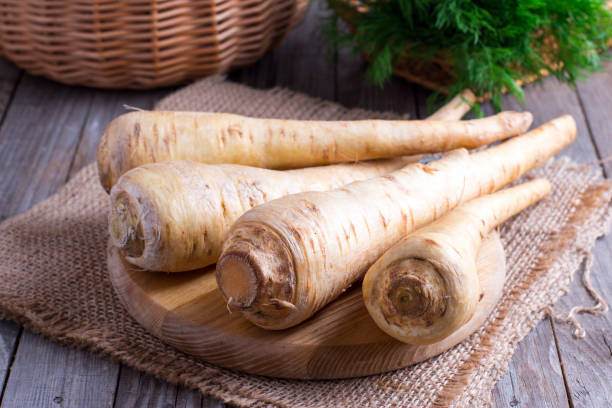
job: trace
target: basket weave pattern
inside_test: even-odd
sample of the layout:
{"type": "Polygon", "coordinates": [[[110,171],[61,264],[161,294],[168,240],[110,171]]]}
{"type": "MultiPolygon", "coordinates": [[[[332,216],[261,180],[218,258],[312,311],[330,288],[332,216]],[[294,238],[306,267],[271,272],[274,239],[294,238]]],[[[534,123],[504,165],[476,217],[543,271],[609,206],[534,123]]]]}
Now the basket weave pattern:
{"type": "Polygon", "coordinates": [[[0,0],[0,54],[32,74],[45,76],[64,83],[109,88],[150,88],[176,84],[207,75],[247,65],[257,60],[268,50],[278,44],[304,14],[309,0],[25,0],[0,0]]]}

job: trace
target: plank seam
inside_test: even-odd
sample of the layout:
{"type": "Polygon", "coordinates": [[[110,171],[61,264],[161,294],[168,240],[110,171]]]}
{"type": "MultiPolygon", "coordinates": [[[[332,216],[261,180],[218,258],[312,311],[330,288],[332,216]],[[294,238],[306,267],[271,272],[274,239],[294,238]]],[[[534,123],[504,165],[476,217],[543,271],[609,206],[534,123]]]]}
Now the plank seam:
{"type": "Polygon", "coordinates": [[[517,397],[517,388],[515,383],[516,379],[515,373],[515,369],[510,370],[509,368],[508,373],[508,374],[510,378],[510,383],[512,391],[512,398],[509,403],[511,407],[513,403],[514,402],[518,403],[516,405],[520,404],[520,400],[517,397]]]}
{"type": "Polygon", "coordinates": [[[176,393],[175,394],[174,403],[174,407],[176,408],[179,406],[177,405],[178,403],[179,390],[179,386],[175,386],[176,393]]]}
{"type": "Polygon", "coordinates": [[[554,319],[551,318],[551,316],[547,316],[547,320],[549,320],[551,326],[557,357],[559,361],[560,367],[562,374],[563,381],[566,394],[570,408],[574,408],[574,403],[571,394],[569,383],[567,377],[565,366],[563,360],[559,347],[559,342],[557,336],[555,324],[554,319]]]}
{"type": "Polygon", "coordinates": [[[93,102],[94,97],[90,97],[88,104],[87,112],[82,123],[79,131],[79,135],[77,143],[75,145],[74,151],[72,155],[70,165],[68,166],[68,170],[64,180],[64,184],[68,182],[74,166],[79,149],[80,144],[84,138],[84,132],[89,120],[91,114],[93,102]]]}
{"type": "Polygon", "coordinates": [[[17,338],[13,347],[10,354],[10,360],[7,368],[7,372],[5,378],[3,382],[2,387],[0,394],[0,406],[1,406],[9,381],[16,356],[18,348],[22,338],[24,329],[20,325],[18,335],[17,333],[17,338]]]}
{"type": "Polygon", "coordinates": [[[604,331],[602,334],[602,335],[604,343],[608,349],[609,352],[611,357],[612,357],[612,347],[608,341],[604,331]]]}
{"type": "MultiPolygon", "coordinates": [[[[602,160],[603,158],[600,150],[593,135],[593,131],[592,129],[587,111],[584,106],[583,100],[579,89],[577,87],[575,91],[579,107],[585,120],[585,123],[587,128],[589,139],[590,139],[595,151],[597,159],[602,160]]],[[[608,178],[607,172],[605,167],[602,162],[597,164],[601,168],[605,178],[608,178]]]]}
{"type": "MultiPolygon", "coordinates": [[[[22,337],[24,327],[20,326],[16,338],[16,340],[11,350],[9,363],[7,368],[7,372],[2,384],[0,391],[0,406],[3,400],[12,370],[13,365],[15,360],[18,348],[22,337]]],[[[7,101],[5,108],[2,113],[0,117],[0,130],[4,123],[5,119],[14,99],[17,89],[23,78],[24,74],[24,70],[19,70],[18,76],[12,88],[7,101]]]]}
{"type": "Polygon", "coordinates": [[[113,402],[112,406],[113,408],[117,406],[117,399],[119,388],[121,376],[123,369],[123,364],[120,364],[117,376],[113,398],[113,402]]]}
{"type": "Polygon", "coordinates": [[[5,119],[14,99],[17,89],[22,80],[24,76],[24,71],[20,69],[17,79],[14,84],[9,95],[9,97],[7,101],[6,106],[0,117],[0,129],[2,128],[1,127],[4,123],[5,119]]]}

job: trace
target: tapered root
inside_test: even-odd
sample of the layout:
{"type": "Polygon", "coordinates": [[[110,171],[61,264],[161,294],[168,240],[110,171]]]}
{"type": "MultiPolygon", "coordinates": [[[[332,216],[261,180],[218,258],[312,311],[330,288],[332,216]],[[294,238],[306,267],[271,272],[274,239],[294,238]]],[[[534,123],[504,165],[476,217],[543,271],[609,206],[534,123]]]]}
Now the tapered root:
{"type": "Polygon", "coordinates": [[[471,90],[467,89],[457,95],[442,107],[427,118],[429,120],[459,120],[472,109],[472,105],[478,100],[471,90]]]}
{"type": "MultiPolygon", "coordinates": [[[[487,118],[464,121],[396,121],[374,120],[352,121],[305,121],[251,118],[233,114],[186,112],[132,112],[122,115],[111,122],[102,136],[97,156],[100,181],[108,192],[121,176],[129,170],[147,163],[175,160],[189,160],[205,163],[231,163],[278,169],[299,168],[358,160],[366,160],[445,151],[460,147],[473,148],[522,133],[530,126],[533,117],[528,113],[506,112],[487,118]]],[[[448,112],[438,117],[455,117],[456,113],[448,112]]]]}
{"type": "Polygon", "coordinates": [[[464,256],[443,239],[414,236],[402,243],[402,252],[397,251],[384,258],[384,265],[375,264],[376,274],[367,274],[364,283],[364,299],[369,312],[381,329],[404,342],[419,345],[431,344],[448,336],[470,319],[476,309],[479,288],[475,261],[475,257],[464,256]]]}
{"type": "Polygon", "coordinates": [[[370,314],[380,328],[396,339],[410,344],[423,345],[435,343],[449,336],[472,318],[478,304],[480,291],[476,259],[483,237],[493,228],[548,194],[551,187],[549,182],[544,179],[538,179],[521,185],[473,200],[459,207],[432,223],[408,235],[385,253],[367,272],[363,284],[363,295],[365,304],[370,314]]]}

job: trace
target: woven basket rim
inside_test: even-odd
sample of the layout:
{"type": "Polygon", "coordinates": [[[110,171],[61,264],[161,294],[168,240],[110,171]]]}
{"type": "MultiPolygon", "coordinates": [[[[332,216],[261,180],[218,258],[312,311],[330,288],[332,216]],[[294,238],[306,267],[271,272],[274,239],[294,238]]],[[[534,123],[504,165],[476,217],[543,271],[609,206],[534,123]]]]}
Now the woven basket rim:
{"type": "Polygon", "coordinates": [[[82,2],[38,0],[7,0],[0,3],[0,54],[31,74],[44,76],[66,84],[110,88],[148,89],[185,83],[204,76],[221,73],[253,63],[270,50],[278,46],[288,33],[304,16],[309,0],[170,0],[162,2],[151,0],[130,1],[110,0],[101,3],[95,0],[86,0],[82,2]]]}

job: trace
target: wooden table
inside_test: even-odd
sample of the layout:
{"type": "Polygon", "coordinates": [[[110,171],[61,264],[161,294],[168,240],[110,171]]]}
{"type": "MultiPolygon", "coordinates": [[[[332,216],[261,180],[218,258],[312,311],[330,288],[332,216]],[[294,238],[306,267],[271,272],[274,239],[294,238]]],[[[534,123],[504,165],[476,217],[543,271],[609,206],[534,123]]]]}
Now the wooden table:
{"type": "MultiPolygon", "coordinates": [[[[108,91],[66,86],[24,73],[8,62],[0,59],[0,220],[22,212],[52,194],[87,163],[93,160],[98,139],[109,121],[124,111],[123,104],[147,108],[174,89],[141,92],[131,91],[108,91]]],[[[222,404],[197,392],[174,386],[87,352],[65,348],[44,339],[10,322],[0,321],[0,361],[1,407],[103,407],[118,406],[191,407],[218,407],[222,404]]],[[[569,327],[546,318],[520,343],[507,374],[501,379],[493,393],[494,407],[612,407],[612,312],[604,316],[580,316],[588,334],[584,340],[573,339],[569,327]]],[[[363,85],[364,62],[352,58],[345,52],[332,49],[327,56],[322,41],[316,39],[317,23],[326,11],[313,2],[304,21],[291,33],[282,46],[253,66],[230,74],[230,79],[257,87],[283,86],[318,97],[368,109],[408,112],[414,117],[426,117],[426,90],[396,78],[383,90],[363,85]]],[[[536,125],[565,113],[571,113],[578,123],[579,138],[565,153],[581,164],[612,156],[612,64],[605,71],[595,75],[574,90],[551,79],[542,86],[528,86],[526,90],[527,107],[521,106],[511,98],[505,99],[504,108],[518,110],[529,109],[534,115],[536,125]]],[[[607,300],[612,300],[612,236],[600,240],[596,243],[593,282],[607,300]]],[[[563,311],[574,305],[592,304],[577,276],[568,293],[556,307],[563,311]]],[[[606,174],[612,171],[612,161],[601,165],[606,174]]],[[[490,106],[485,106],[485,113],[492,113],[490,106]]]]}

